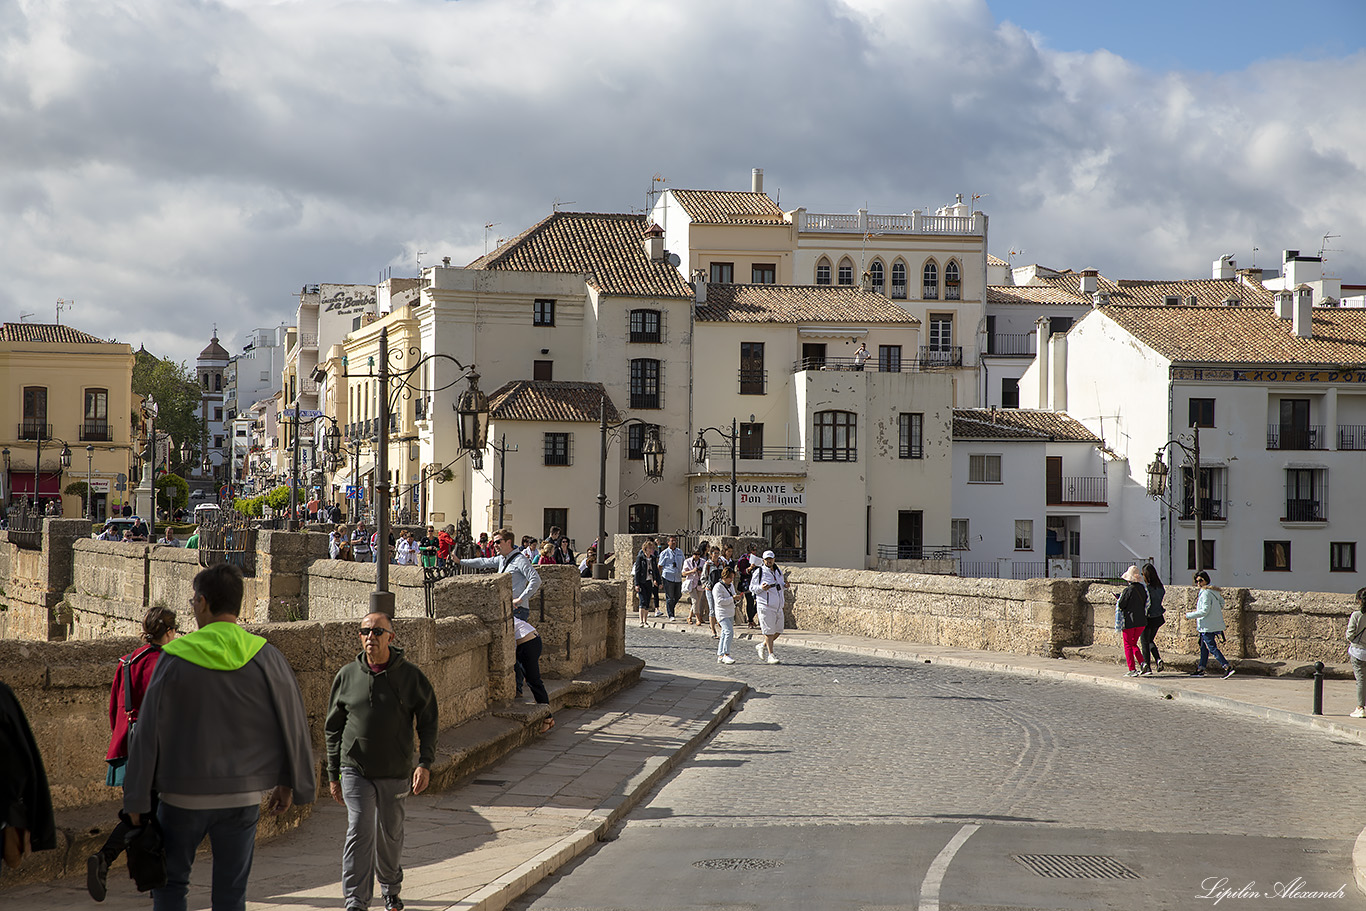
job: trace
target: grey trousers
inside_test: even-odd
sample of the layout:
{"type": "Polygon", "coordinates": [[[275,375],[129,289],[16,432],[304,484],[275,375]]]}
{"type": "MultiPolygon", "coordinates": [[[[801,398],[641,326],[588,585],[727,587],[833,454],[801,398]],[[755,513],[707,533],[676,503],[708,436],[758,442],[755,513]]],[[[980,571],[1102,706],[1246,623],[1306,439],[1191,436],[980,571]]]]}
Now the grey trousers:
{"type": "Polygon", "coordinates": [[[341,768],[341,785],[343,798],[347,808],[348,826],[342,857],[342,883],[346,910],[351,911],[367,911],[373,894],[374,878],[378,875],[382,895],[399,895],[403,877],[401,858],[404,838],[405,800],[410,792],[411,782],[408,778],[386,779],[368,779],[349,768],[341,768]]]}

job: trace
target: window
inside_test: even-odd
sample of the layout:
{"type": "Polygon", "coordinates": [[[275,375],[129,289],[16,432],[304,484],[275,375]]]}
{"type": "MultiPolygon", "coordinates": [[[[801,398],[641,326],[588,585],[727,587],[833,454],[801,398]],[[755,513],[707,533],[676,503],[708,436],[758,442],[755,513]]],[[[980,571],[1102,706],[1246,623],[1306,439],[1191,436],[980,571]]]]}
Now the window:
{"type": "MultiPolygon", "coordinates": [[[[1215,541],[1205,540],[1202,542],[1204,555],[1202,569],[1208,570],[1215,569],[1215,541]]],[[[1195,539],[1188,539],[1187,545],[1188,570],[1196,570],[1195,548],[1196,544],[1195,539]]]]}
{"type": "Polygon", "coordinates": [[[555,299],[535,299],[533,306],[533,326],[555,326],[555,299]]]}
{"type": "Polygon", "coordinates": [[[838,285],[853,285],[853,265],[851,259],[845,258],[840,261],[838,269],[838,285]]]}
{"type": "Polygon", "coordinates": [[[544,436],[544,464],[548,466],[567,466],[571,464],[570,443],[570,434],[561,432],[546,432],[544,436]]]}
{"type": "MultiPolygon", "coordinates": [[[[1225,505],[1226,467],[1201,467],[1199,499],[1202,520],[1227,520],[1225,505]]],[[[1182,498],[1180,517],[1183,521],[1194,519],[1195,497],[1193,467],[1183,466],[1181,470],[1182,498]]]]}
{"type": "Polygon", "coordinates": [[[222,392],[222,379],[221,374],[216,373],[214,376],[214,391],[218,392],[222,392]]]}
{"type": "Polygon", "coordinates": [[[659,507],[654,504],[633,504],[628,509],[628,532],[632,534],[653,534],[658,532],[658,523],[659,507]]]}
{"type": "Polygon", "coordinates": [[[1291,541],[1264,541],[1263,570],[1269,572],[1291,572],[1291,541]]]}
{"type": "Polygon", "coordinates": [[[1310,399],[1280,399],[1279,404],[1279,412],[1278,439],[1276,445],[1267,447],[1285,450],[1307,450],[1319,448],[1319,443],[1317,429],[1310,426],[1310,399]]]}
{"type": "Polygon", "coordinates": [[[764,343],[754,342],[740,342],[739,393],[745,395],[763,395],[765,391],[764,343]]]}
{"type": "Polygon", "coordinates": [[[930,326],[929,331],[929,350],[937,352],[942,352],[951,350],[953,339],[953,322],[951,314],[934,314],[929,317],[930,326]]]}
{"type": "Polygon", "coordinates": [[[776,265],[770,263],[766,264],[756,263],[752,265],[752,283],[757,284],[776,284],[776,265]]]}
{"type": "Polygon", "coordinates": [[[1356,572],[1355,550],[1356,546],[1355,542],[1331,542],[1330,547],[1330,572],[1356,572]]]}
{"type": "Polygon", "coordinates": [[[899,260],[892,265],[891,293],[891,297],[895,299],[905,299],[907,296],[906,264],[899,260]]]}
{"type": "Polygon", "coordinates": [[[923,459],[923,413],[903,413],[898,415],[899,421],[899,459],[923,459]]]}
{"type": "Polygon", "coordinates": [[[938,269],[936,263],[932,260],[928,260],[923,267],[923,298],[927,300],[933,300],[938,299],[938,269]]]}
{"type": "Polygon", "coordinates": [[[794,510],[775,510],[763,514],[762,523],[762,535],[769,543],[779,563],[806,561],[806,549],[805,538],[807,519],[806,513],[794,510]]]}
{"type": "Polygon", "coordinates": [[[1016,519],[1014,523],[1015,529],[1015,550],[1020,551],[1031,551],[1033,548],[1033,520],[1029,519],[1021,520],[1016,519]]]}
{"type": "Polygon", "coordinates": [[[1064,334],[1069,331],[1074,323],[1074,318],[1068,317],[1055,316],[1049,318],[1049,332],[1050,336],[1064,334]]]}
{"type": "Polygon", "coordinates": [[[851,462],[857,460],[856,434],[857,417],[855,413],[843,411],[825,411],[814,414],[815,432],[815,442],[814,461],[830,461],[851,462]]]}
{"type": "Polygon", "coordinates": [[[1196,426],[1204,428],[1213,428],[1215,424],[1215,400],[1211,398],[1191,398],[1189,402],[1189,415],[1188,426],[1196,426]]]}
{"type": "Polygon", "coordinates": [[[816,269],[815,283],[818,285],[831,285],[831,266],[828,259],[822,257],[817,264],[816,269]]]}
{"type": "Polygon", "coordinates": [[[733,283],[734,266],[732,262],[712,262],[710,265],[710,282],[715,283],[733,283]]]}
{"type": "Polygon", "coordinates": [[[643,449],[650,430],[659,431],[659,425],[634,423],[628,425],[627,442],[627,460],[643,460],[643,449]]]}
{"type": "Polygon", "coordinates": [[[1018,378],[1002,378],[1001,383],[1001,404],[1003,408],[1019,408],[1019,382],[1018,378]]]}
{"type": "Polygon", "coordinates": [[[21,429],[21,439],[28,440],[51,439],[51,429],[47,423],[48,409],[47,405],[48,391],[46,387],[29,386],[23,389],[23,423],[21,429]]]}
{"type": "Polygon", "coordinates": [[[84,415],[80,439],[87,441],[112,441],[108,420],[108,389],[85,389],[84,394],[84,415]]]}
{"type": "Polygon", "coordinates": [[[884,268],[881,260],[875,259],[869,267],[869,271],[871,290],[879,294],[884,293],[885,286],[884,279],[884,268]]]}
{"type": "Polygon", "coordinates": [[[661,361],[654,359],[641,358],[630,360],[630,408],[657,409],[661,407],[660,385],[661,361]]]}
{"type": "Polygon", "coordinates": [[[222,421],[223,417],[223,410],[221,407],[215,407],[214,412],[213,421],[222,421]]]}
{"type": "Polygon", "coordinates": [[[542,540],[551,537],[551,528],[560,528],[567,536],[568,532],[568,508],[543,508],[543,529],[542,540]]]}
{"type": "Polygon", "coordinates": [[[553,360],[533,360],[533,380],[538,381],[553,381],[553,360]]]}
{"type": "Polygon", "coordinates": [[[1001,483],[1001,456],[997,454],[971,454],[969,458],[969,483],[1001,483]]]}
{"type": "Polygon", "coordinates": [[[660,310],[639,309],[630,311],[630,341],[634,343],[660,343],[662,339],[660,310]]]}
{"type": "Polygon", "coordinates": [[[961,300],[961,287],[959,266],[955,261],[951,261],[945,265],[944,274],[944,282],[945,300],[961,300]]]}
{"type": "Polygon", "coordinates": [[[951,547],[955,550],[970,550],[969,518],[953,518],[951,522],[951,547]]]}
{"type": "Polygon", "coordinates": [[[202,376],[202,388],[207,391],[210,387],[210,376],[208,372],[205,372],[202,376]]]}
{"type": "Polygon", "coordinates": [[[878,351],[878,370],[885,372],[901,372],[901,357],[902,347],[898,345],[880,345],[878,351]]]}
{"type": "Polygon", "coordinates": [[[214,447],[220,449],[224,446],[224,436],[220,434],[221,435],[215,435],[214,440],[214,447]]]}
{"type": "Polygon", "coordinates": [[[1283,521],[1292,522],[1311,522],[1326,521],[1326,500],[1324,493],[1326,470],[1307,468],[1291,468],[1286,470],[1285,484],[1286,509],[1283,521]]]}
{"type": "Polygon", "coordinates": [[[763,435],[764,427],[763,423],[740,423],[738,429],[739,436],[738,443],[738,458],[744,460],[758,460],[763,458],[763,435]]]}

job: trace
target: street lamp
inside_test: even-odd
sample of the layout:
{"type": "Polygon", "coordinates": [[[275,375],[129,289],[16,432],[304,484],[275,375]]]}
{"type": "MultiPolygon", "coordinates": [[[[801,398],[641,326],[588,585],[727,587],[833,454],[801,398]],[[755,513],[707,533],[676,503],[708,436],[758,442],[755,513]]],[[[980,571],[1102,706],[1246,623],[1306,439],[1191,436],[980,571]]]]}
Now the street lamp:
{"type": "Polygon", "coordinates": [[[652,481],[658,481],[663,475],[665,448],[660,438],[657,426],[637,418],[629,418],[609,425],[606,418],[606,396],[604,392],[600,400],[600,485],[598,499],[598,554],[593,569],[593,579],[604,579],[608,578],[606,562],[607,555],[606,522],[605,517],[607,501],[606,490],[608,431],[637,423],[646,429],[646,441],[641,449],[646,477],[652,481]]]}
{"type": "Polygon", "coordinates": [[[731,514],[730,537],[739,537],[740,531],[738,524],[737,495],[738,420],[734,417],[729,434],[720,428],[710,427],[699,429],[692,448],[695,461],[699,464],[705,463],[707,455],[707,444],[704,438],[705,432],[713,432],[729,439],[731,451],[731,472],[730,481],[731,503],[731,514]]]}
{"type": "Polygon", "coordinates": [[[93,502],[93,494],[91,489],[93,478],[93,457],[94,449],[93,444],[88,444],[86,448],[88,459],[88,465],[86,495],[86,518],[93,522],[93,514],[92,510],[93,502]]]}
{"type": "MultiPolygon", "coordinates": [[[[33,503],[40,513],[43,511],[40,496],[40,470],[42,443],[43,439],[49,435],[45,433],[43,426],[38,426],[36,437],[36,451],[34,473],[33,503]]],[[[72,455],[69,445],[63,439],[51,437],[55,441],[63,443],[63,448],[59,456],[59,461],[62,469],[67,469],[71,466],[72,455]]],[[[58,486],[58,497],[60,502],[60,476],[58,486]]]]}
{"type": "Polygon", "coordinates": [[[1163,451],[1174,446],[1186,453],[1193,461],[1192,475],[1193,479],[1193,510],[1195,522],[1195,571],[1203,571],[1203,531],[1202,520],[1204,508],[1202,497],[1203,482],[1200,457],[1199,424],[1192,424],[1192,445],[1188,446],[1178,439],[1169,440],[1157,449],[1154,461],[1147,467],[1147,492],[1149,496],[1162,502],[1171,510],[1176,511],[1176,506],[1168,499],[1164,499],[1170,470],[1163,460],[1163,451]]]}

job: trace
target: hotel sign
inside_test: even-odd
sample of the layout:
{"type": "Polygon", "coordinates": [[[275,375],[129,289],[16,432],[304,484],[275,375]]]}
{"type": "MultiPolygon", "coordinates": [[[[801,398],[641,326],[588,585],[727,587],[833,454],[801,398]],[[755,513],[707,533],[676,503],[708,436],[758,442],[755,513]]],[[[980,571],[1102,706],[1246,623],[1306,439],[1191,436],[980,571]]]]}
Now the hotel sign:
{"type": "MultiPolygon", "coordinates": [[[[805,508],[804,483],[757,482],[738,482],[736,489],[737,506],[805,508]]],[[[698,482],[693,485],[694,505],[701,507],[730,506],[731,486],[728,480],[715,482],[698,482]]]]}
{"type": "Polygon", "coordinates": [[[1278,383],[1291,382],[1322,383],[1366,383],[1366,369],[1346,367],[1335,369],[1256,369],[1171,367],[1170,379],[1216,382],[1278,383]]]}

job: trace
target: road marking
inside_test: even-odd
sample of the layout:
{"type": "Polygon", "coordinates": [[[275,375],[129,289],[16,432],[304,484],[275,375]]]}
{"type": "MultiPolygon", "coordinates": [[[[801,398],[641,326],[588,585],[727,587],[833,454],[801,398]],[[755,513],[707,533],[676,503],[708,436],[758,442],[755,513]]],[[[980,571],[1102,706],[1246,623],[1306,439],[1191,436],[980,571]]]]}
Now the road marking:
{"type": "Polygon", "coordinates": [[[920,889],[919,911],[939,911],[939,894],[943,879],[948,867],[955,855],[972,834],[981,827],[977,824],[969,824],[960,829],[936,857],[929,867],[920,889]]]}

